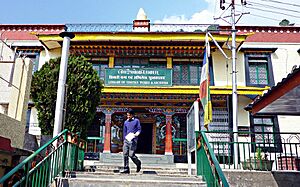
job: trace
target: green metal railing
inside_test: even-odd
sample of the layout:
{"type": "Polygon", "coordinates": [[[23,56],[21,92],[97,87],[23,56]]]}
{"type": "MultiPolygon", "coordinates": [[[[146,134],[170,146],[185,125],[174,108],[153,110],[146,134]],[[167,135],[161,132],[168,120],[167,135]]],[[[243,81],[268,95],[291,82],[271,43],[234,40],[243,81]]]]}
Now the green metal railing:
{"type": "Polygon", "coordinates": [[[173,143],[173,153],[177,155],[186,155],[187,149],[187,139],[185,138],[174,138],[172,139],[173,143]]]}
{"type": "Polygon", "coordinates": [[[222,164],[224,169],[234,169],[255,170],[267,171],[274,170],[291,170],[300,171],[300,133],[270,132],[240,132],[218,131],[210,131],[205,133],[216,156],[218,161],[222,164]],[[237,143],[239,149],[238,152],[238,168],[233,164],[234,160],[234,147],[237,143]],[[238,133],[238,142],[232,141],[235,133],[238,133]]]}
{"type": "Polygon", "coordinates": [[[199,175],[203,176],[205,181],[206,181],[208,187],[228,187],[229,185],[223,172],[215,155],[213,151],[205,134],[206,133],[202,131],[200,132],[196,132],[197,142],[197,152],[196,150],[197,157],[196,155],[197,163],[197,175],[199,175]]]}
{"type": "Polygon", "coordinates": [[[87,137],[86,143],[87,142],[85,153],[86,152],[92,152],[94,153],[101,152],[103,148],[104,144],[104,137],[87,137]],[[102,144],[102,148],[101,146],[102,144]]]}
{"type": "Polygon", "coordinates": [[[79,134],[71,134],[68,130],[64,130],[59,134],[44,145],[14,168],[0,179],[0,184],[12,186],[23,186],[27,187],[29,186],[34,187],[36,186],[41,187],[45,187],[50,185],[54,181],[55,177],[59,176],[64,177],[68,171],[81,170],[83,169],[85,142],[81,140],[79,134]],[[56,144],[56,148],[52,146],[56,144]]]}

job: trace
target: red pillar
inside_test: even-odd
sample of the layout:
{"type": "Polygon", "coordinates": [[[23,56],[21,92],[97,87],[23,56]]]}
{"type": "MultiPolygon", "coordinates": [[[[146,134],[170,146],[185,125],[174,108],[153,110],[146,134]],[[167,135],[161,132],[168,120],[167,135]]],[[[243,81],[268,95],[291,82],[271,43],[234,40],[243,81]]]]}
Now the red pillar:
{"type": "Polygon", "coordinates": [[[166,118],[166,130],[165,145],[165,155],[173,155],[172,150],[172,115],[168,115],[167,113],[166,118]]]}
{"type": "Polygon", "coordinates": [[[104,148],[103,153],[110,153],[111,151],[111,118],[112,114],[110,113],[105,113],[105,129],[104,144],[104,148]]]}

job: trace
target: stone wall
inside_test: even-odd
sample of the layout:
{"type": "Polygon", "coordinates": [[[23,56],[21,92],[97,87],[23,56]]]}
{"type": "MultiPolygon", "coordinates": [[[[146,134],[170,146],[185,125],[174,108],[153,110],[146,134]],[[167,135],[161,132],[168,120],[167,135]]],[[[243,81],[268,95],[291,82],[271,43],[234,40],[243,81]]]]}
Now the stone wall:
{"type": "Polygon", "coordinates": [[[294,171],[260,171],[232,170],[223,170],[224,173],[230,186],[237,187],[295,187],[299,185],[300,183],[300,172],[294,171]]]}
{"type": "Polygon", "coordinates": [[[0,113],[0,136],[7,138],[9,138],[11,141],[11,146],[14,147],[19,148],[23,148],[24,139],[25,131],[25,126],[21,124],[21,121],[19,121],[8,116],[0,113]]]}

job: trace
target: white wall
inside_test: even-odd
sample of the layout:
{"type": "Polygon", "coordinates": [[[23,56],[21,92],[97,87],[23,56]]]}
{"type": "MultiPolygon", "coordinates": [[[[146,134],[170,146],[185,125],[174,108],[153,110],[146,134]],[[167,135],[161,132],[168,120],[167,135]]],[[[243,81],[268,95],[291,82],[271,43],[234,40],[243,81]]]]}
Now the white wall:
{"type": "Polygon", "coordinates": [[[279,82],[288,75],[291,71],[293,66],[295,65],[299,66],[300,64],[300,56],[297,50],[300,49],[300,44],[298,43],[258,43],[248,42],[243,45],[243,47],[271,48],[277,48],[277,49],[271,56],[274,77],[275,83],[279,82]]]}
{"type": "Polygon", "coordinates": [[[243,95],[239,95],[238,100],[238,126],[249,126],[250,128],[250,123],[249,112],[245,110],[244,111],[244,107],[248,105],[248,104],[252,102],[252,100],[243,95]]]}
{"type": "Polygon", "coordinates": [[[47,61],[48,63],[50,59],[60,57],[61,55],[61,50],[63,49],[59,48],[55,48],[57,49],[48,50],[50,51],[46,50],[41,51],[39,61],[39,70],[47,61]]]}
{"type": "Polygon", "coordinates": [[[0,40],[0,103],[8,103],[9,101],[11,89],[11,86],[9,86],[9,82],[12,80],[13,72],[14,51],[2,42],[0,40]]]}
{"type": "MultiPolygon", "coordinates": [[[[231,86],[232,84],[232,60],[230,59],[226,59],[222,54],[222,53],[217,50],[217,51],[212,53],[213,60],[213,64],[214,76],[215,86],[231,86]],[[226,66],[228,63],[228,67],[226,66]]],[[[246,85],[245,80],[245,71],[244,58],[244,54],[242,53],[237,53],[236,67],[237,75],[237,85],[240,86],[244,86],[246,85]]],[[[227,50],[225,50],[227,56],[231,58],[231,51],[227,50]]]]}

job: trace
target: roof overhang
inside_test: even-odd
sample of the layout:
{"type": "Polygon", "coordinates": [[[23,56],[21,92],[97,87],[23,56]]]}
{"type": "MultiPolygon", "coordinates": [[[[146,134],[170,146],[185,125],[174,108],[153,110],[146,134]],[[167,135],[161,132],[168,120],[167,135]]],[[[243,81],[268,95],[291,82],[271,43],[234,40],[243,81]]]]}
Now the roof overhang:
{"type": "Polygon", "coordinates": [[[300,68],[297,68],[285,78],[275,86],[271,88],[268,92],[247,107],[246,108],[251,111],[252,114],[263,114],[286,115],[300,115],[300,68]]]}
{"type": "MultiPolygon", "coordinates": [[[[126,42],[130,41],[131,42],[168,42],[172,43],[173,42],[187,42],[196,43],[205,41],[205,33],[175,33],[173,32],[169,33],[157,32],[153,33],[141,32],[143,33],[137,32],[104,32],[100,33],[74,33],[75,37],[71,40],[72,44],[84,42],[126,42]]],[[[58,34],[39,34],[38,37],[41,42],[46,45],[47,48],[51,49],[55,48],[60,47],[63,40],[58,34]]],[[[231,41],[231,38],[228,38],[228,34],[214,34],[214,38],[216,41],[225,43],[226,42],[231,41]]],[[[237,45],[239,45],[245,41],[247,35],[237,35],[236,38],[237,45]]]]}

